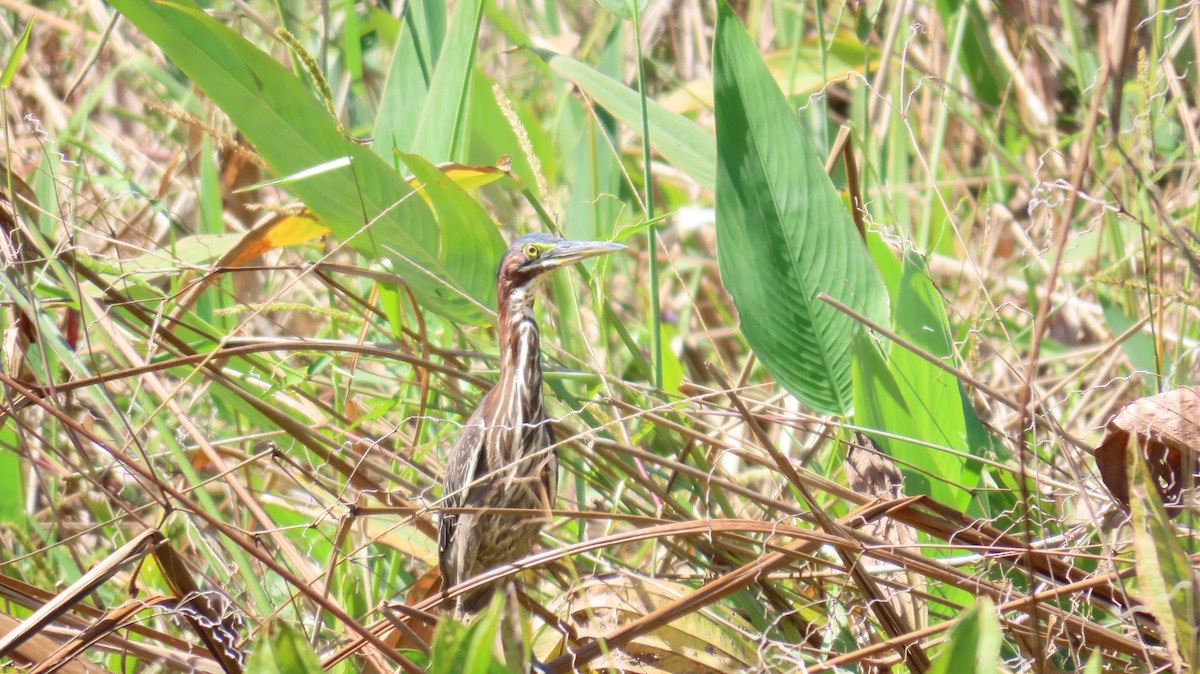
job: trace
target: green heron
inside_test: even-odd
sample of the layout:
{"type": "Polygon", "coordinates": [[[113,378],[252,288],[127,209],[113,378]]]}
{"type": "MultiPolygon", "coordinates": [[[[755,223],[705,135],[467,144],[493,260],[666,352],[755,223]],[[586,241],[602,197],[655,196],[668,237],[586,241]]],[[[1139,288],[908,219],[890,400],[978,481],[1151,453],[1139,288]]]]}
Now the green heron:
{"type": "MultiPolygon", "coordinates": [[[[573,242],[545,234],[529,234],[518,239],[506,250],[497,269],[498,337],[501,359],[498,383],[483,398],[448,455],[443,488],[444,505],[449,508],[481,508],[476,512],[442,514],[439,531],[439,566],[445,589],[492,567],[509,563],[530,553],[546,518],[488,513],[487,508],[551,509],[557,490],[557,465],[552,428],[544,412],[539,329],[533,313],[535,284],[548,273],[583,259],[622,250],[622,244],[599,242],[573,242]]],[[[478,612],[488,601],[494,587],[484,587],[460,598],[457,609],[462,615],[478,612]]]]}

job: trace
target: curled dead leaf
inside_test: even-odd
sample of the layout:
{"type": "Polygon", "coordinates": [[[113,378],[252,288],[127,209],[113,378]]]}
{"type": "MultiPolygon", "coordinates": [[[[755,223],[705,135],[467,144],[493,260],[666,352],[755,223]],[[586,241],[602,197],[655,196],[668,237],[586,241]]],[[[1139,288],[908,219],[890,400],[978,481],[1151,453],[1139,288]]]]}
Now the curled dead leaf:
{"type": "Polygon", "coordinates": [[[1109,491],[1125,508],[1129,507],[1129,481],[1127,469],[1127,447],[1136,446],[1140,449],[1164,503],[1171,512],[1179,511],[1184,491],[1195,486],[1197,475],[1197,449],[1200,445],[1200,387],[1185,387],[1176,390],[1136,400],[1124,406],[1108,421],[1106,438],[1095,450],[1096,461],[1102,478],[1109,491]]]}

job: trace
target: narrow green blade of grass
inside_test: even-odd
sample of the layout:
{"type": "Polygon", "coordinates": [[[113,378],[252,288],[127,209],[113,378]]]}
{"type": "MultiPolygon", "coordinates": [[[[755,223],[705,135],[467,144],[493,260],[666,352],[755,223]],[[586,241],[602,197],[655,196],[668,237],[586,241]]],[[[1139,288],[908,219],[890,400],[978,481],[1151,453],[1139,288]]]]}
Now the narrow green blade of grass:
{"type": "Polygon", "coordinates": [[[876,320],[888,321],[886,288],[821,162],[806,141],[802,128],[743,27],[726,4],[720,3],[714,52],[717,141],[717,237],[721,278],[738,308],[741,330],[770,373],[792,394],[817,411],[845,415],[852,411],[851,340],[858,324],[817,297],[824,292],[876,320]]]}
{"type": "Polygon", "coordinates": [[[258,640],[248,661],[246,671],[261,674],[323,674],[324,670],[318,657],[302,634],[293,627],[281,621],[271,623],[269,636],[258,640]]]}
{"type": "MultiPolygon", "coordinates": [[[[23,463],[19,455],[5,448],[0,448],[0,522],[14,523],[22,520],[24,511],[24,500],[23,463]]],[[[0,443],[6,447],[20,447],[19,437],[11,424],[0,430],[0,443]]]]}
{"type": "Polygon", "coordinates": [[[989,33],[987,22],[975,0],[938,0],[936,6],[944,26],[953,26],[959,19],[959,12],[965,13],[967,23],[959,55],[959,64],[965,73],[975,95],[986,104],[994,106],[1000,103],[1008,77],[1002,69],[1002,62],[997,55],[987,37],[989,33]]]}
{"type": "Polygon", "coordinates": [[[445,5],[439,0],[414,0],[408,4],[377,114],[372,148],[389,163],[394,161],[393,149],[411,150],[420,118],[417,113],[424,105],[445,33],[445,5]]]}
{"type": "MultiPolygon", "coordinates": [[[[716,147],[713,137],[688,118],[673,112],[652,100],[648,100],[648,114],[652,144],[666,161],[707,189],[716,190],[716,147]]],[[[641,136],[641,100],[636,91],[584,64],[568,57],[548,52],[537,51],[554,71],[571,81],[635,133],[641,136]]]]}
{"type": "Polygon", "coordinates": [[[598,0],[599,4],[619,18],[627,20],[633,20],[643,13],[648,4],[648,0],[598,0]]]}
{"type": "Polygon", "coordinates": [[[403,251],[404,258],[392,260],[421,303],[453,320],[479,324],[488,319],[478,306],[493,293],[491,280],[477,285],[462,279],[477,278],[476,268],[495,264],[492,255],[501,241],[494,227],[471,227],[470,223],[447,221],[438,226],[428,208],[417,198],[396,203],[412,190],[401,175],[370,150],[345,139],[328,112],[299,79],[266,54],[185,0],[167,5],[145,0],[118,0],[113,5],[149,37],[231,118],[278,175],[297,173],[347,155],[352,161],[348,169],[325,172],[289,186],[336,236],[371,260],[387,256],[387,251],[403,251]],[[459,243],[453,263],[441,253],[443,236],[459,243]]]}
{"type": "Polygon", "coordinates": [[[23,56],[28,44],[34,22],[34,20],[30,19],[20,37],[15,44],[3,71],[0,75],[0,88],[7,88],[11,86],[12,80],[23,56]]]}
{"type": "Polygon", "coordinates": [[[1198,581],[1161,501],[1153,476],[1147,467],[1137,438],[1132,434],[1126,451],[1130,480],[1130,519],[1139,590],[1150,611],[1162,627],[1161,633],[1172,659],[1184,670],[1196,653],[1196,625],[1200,623],[1200,609],[1197,605],[1195,589],[1198,581]]]}
{"type": "Polygon", "coordinates": [[[482,0],[467,0],[456,5],[449,30],[430,84],[411,149],[433,162],[466,161],[464,144],[469,128],[469,112],[470,88],[477,50],[477,37],[482,15],[482,0]]]}
{"type": "Polygon", "coordinates": [[[996,674],[999,670],[999,657],[1002,640],[999,624],[991,601],[986,598],[981,598],[961,616],[958,623],[952,628],[948,642],[942,649],[930,670],[929,674],[996,674]]]}

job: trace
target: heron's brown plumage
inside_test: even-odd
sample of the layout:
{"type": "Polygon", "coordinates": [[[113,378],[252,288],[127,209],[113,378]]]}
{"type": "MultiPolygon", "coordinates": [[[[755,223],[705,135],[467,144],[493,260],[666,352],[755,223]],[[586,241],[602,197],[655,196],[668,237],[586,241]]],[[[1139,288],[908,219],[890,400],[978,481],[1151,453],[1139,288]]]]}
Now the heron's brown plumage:
{"type": "MultiPolygon", "coordinates": [[[[504,254],[497,273],[498,335],[501,354],[500,377],[495,387],[486,394],[450,451],[443,486],[444,505],[450,508],[480,508],[479,512],[447,513],[442,516],[439,531],[439,562],[444,585],[447,589],[488,569],[514,561],[532,551],[546,518],[487,511],[499,508],[551,510],[557,487],[557,462],[552,429],[544,411],[539,330],[533,314],[534,286],[540,276],[578,259],[623,248],[617,244],[571,243],[546,235],[530,235],[517,240],[504,254]]],[[[479,610],[489,599],[492,587],[482,587],[463,596],[457,606],[463,614],[479,610]]]]}

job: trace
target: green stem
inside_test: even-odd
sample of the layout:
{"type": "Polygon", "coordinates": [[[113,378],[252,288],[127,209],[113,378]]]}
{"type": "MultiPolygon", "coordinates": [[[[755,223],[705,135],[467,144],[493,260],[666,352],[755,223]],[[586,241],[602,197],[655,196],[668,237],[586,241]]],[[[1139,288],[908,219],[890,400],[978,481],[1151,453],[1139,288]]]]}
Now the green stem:
{"type": "MultiPolygon", "coordinates": [[[[645,87],[645,72],[640,33],[640,17],[636,1],[631,3],[633,10],[633,22],[637,59],[637,75],[641,106],[642,128],[642,147],[645,196],[644,200],[645,216],[649,222],[655,219],[652,183],[651,157],[647,99],[645,87]]],[[[653,385],[660,390],[663,386],[659,294],[659,273],[657,255],[657,235],[656,228],[652,226],[647,229],[648,254],[649,260],[650,310],[649,324],[652,344],[651,355],[653,370],[653,385]]]]}

